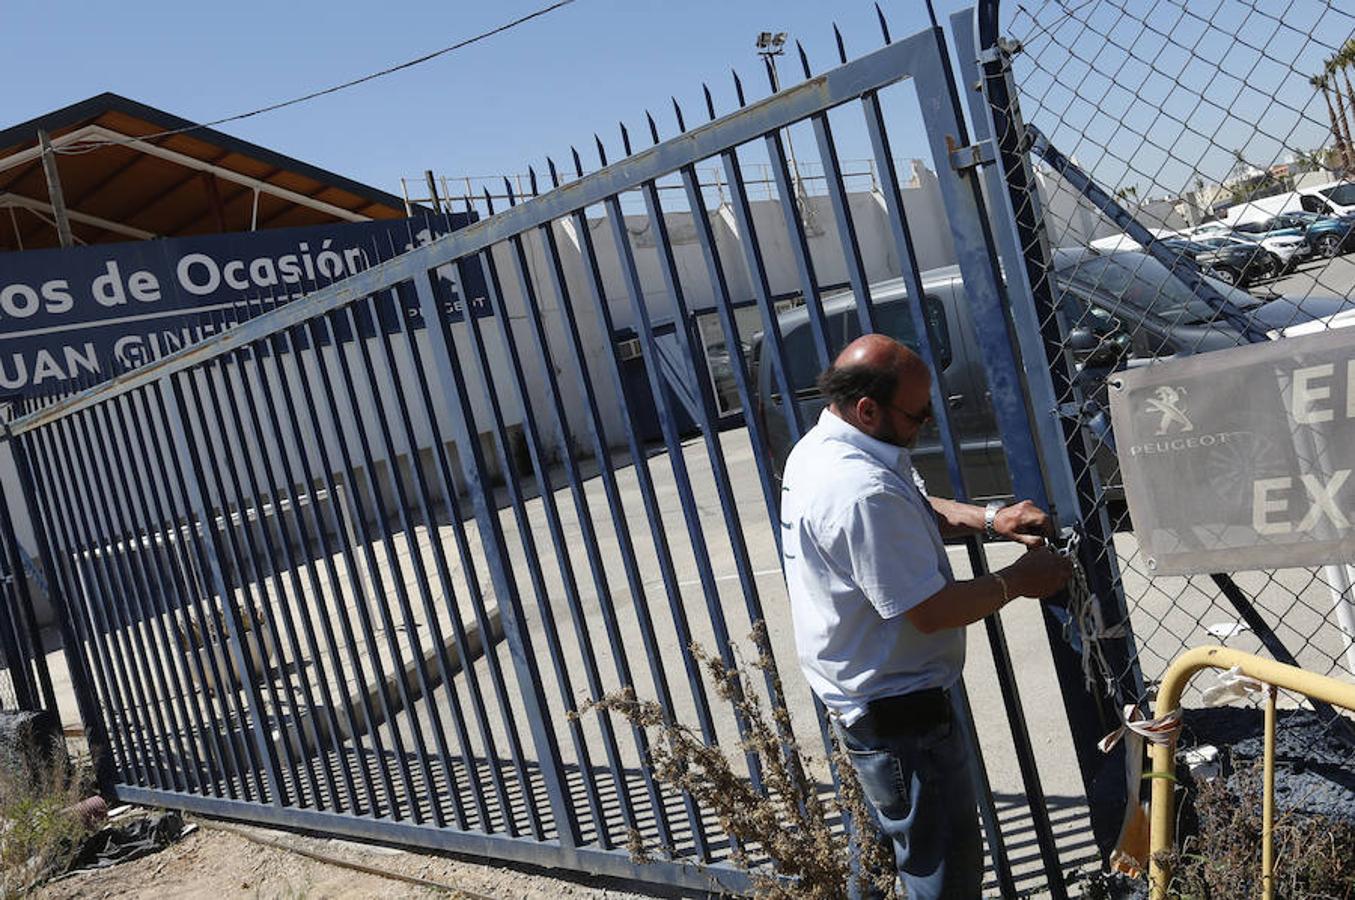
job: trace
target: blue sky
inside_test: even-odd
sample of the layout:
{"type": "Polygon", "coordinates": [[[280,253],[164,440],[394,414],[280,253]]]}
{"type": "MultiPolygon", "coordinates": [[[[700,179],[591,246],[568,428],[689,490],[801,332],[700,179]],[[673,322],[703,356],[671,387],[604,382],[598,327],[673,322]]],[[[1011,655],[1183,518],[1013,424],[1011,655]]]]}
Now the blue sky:
{"type": "MultiPolygon", "coordinates": [[[[624,118],[636,135],[648,106],[671,135],[670,95],[676,95],[690,116],[702,118],[701,81],[708,80],[722,112],[734,108],[730,68],[738,67],[751,94],[764,95],[767,85],[753,43],[760,30],[784,30],[803,40],[817,69],[836,61],[831,25],[836,16],[853,55],[881,45],[874,9],[870,2],[663,2],[659,0],[578,0],[548,16],[420,66],[310,103],[223,126],[222,130],[379,187],[397,189],[399,176],[419,176],[426,168],[454,176],[519,172],[550,154],[566,157],[570,143],[591,147],[594,130],[615,144],[616,122],[624,118]]],[[[8,85],[3,124],[12,124],[108,89],[198,122],[215,119],[328,86],[445,46],[536,9],[545,2],[348,4],[310,0],[203,4],[159,1],[117,4],[48,0],[6,4],[0,43],[0,81],[8,85]]],[[[895,35],[911,34],[928,24],[923,3],[882,2],[895,35]]],[[[936,10],[943,17],[966,4],[940,0],[936,10]]],[[[793,55],[783,58],[783,71],[800,69],[793,55]]]]}
{"type": "MultiPolygon", "coordinates": [[[[831,24],[836,19],[854,56],[880,45],[872,2],[765,1],[578,0],[548,16],[421,66],[294,107],[222,126],[222,130],[381,188],[398,191],[400,176],[418,177],[426,168],[452,177],[520,172],[550,155],[566,160],[570,143],[589,148],[596,130],[619,157],[616,122],[623,118],[639,139],[645,107],[654,111],[666,136],[674,132],[669,95],[679,98],[691,121],[704,118],[700,84],[709,81],[721,113],[734,108],[730,68],[738,68],[751,95],[764,95],[767,84],[752,44],[759,30],[783,30],[804,42],[817,72],[835,63],[831,24]]],[[[1352,18],[1321,0],[1294,0],[1281,22],[1256,11],[1267,4],[1233,0],[1191,0],[1187,16],[1178,0],[1097,0],[1093,2],[1006,2],[1003,22],[1035,51],[1018,61],[1028,117],[1112,187],[1132,183],[1155,193],[1193,181],[1192,168],[1222,178],[1237,147],[1259,164],[1322,142],[1326,111],[1304,79],[1326,49],[1350,35],[1352,18]],[[1168,149],[1156,148],[1140,134],[1160,135],[1168,149]],[[1137,86],[1135,95],[1110,79],[1137,86]]],[[[198,122],[224,117],[354,78],[453,43],[544,5],[529,2],[346,4],[305,0],[204,5],[165,1],[122,3],[7,2],[0,37],[0,80],[7,86],[3,125],[13,124],[107,89],[198,122]]],[[[910,110],[900,103],[891,121],[897,156],[926,156],[910,110]]],[[[928,25],[923,2],[881,2],[896,37],[928,25]]],[[[843,159],[868,157],[865,135],[849,127],[838,131],[843,159]]],[[[794,81],[800,68],[792,52],[782,59],[783,81],[794,81]]],[[[966,2],[936,0],[942,23],[966,2]]]]}

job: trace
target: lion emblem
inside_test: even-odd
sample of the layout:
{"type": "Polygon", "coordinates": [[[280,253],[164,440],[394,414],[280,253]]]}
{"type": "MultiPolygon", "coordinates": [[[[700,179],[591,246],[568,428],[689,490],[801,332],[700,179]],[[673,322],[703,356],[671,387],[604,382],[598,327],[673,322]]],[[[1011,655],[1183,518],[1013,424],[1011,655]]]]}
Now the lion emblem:
{"type": "Polygon", "coordinates": [[[1174,423],[1182,433],[1195,430],[1193,424],[1182,407],[1186,392],[1184,388],[1161,386],[1154,391],[1154,397],[1147,402],[1147,411],[1158,414],[1162,417],[1156,432],[1158,436],[1167,434],[1174,423]]]}

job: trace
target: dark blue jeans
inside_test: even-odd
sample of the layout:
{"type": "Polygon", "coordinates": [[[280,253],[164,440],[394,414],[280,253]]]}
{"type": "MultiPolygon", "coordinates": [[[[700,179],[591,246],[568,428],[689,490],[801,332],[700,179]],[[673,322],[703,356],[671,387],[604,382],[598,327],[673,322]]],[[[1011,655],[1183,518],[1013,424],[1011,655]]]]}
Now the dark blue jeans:
{"type": "Polygon", "coordinates": [[[970,750],[962,732],[949,721],[917,734],[883,734],[869,716],[848,729],[836,721],[837,733],[855,768],[883,838],[892,843],[897,869],[911,900],[973,900],[980,897],[984,863],[975,797],[969,769],[970,750]]]}

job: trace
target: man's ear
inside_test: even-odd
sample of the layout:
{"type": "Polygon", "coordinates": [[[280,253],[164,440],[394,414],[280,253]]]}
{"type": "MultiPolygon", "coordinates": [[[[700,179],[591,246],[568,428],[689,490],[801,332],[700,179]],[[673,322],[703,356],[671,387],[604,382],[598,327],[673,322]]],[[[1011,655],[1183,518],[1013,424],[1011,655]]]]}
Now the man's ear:
{"type": "Polygon", "coordinates": [[[856,402],[854,409],[858,422],[869,427],[877,423],[880,415],[880,407],[874,400],[868,397],[860,397],[856,402]]]}

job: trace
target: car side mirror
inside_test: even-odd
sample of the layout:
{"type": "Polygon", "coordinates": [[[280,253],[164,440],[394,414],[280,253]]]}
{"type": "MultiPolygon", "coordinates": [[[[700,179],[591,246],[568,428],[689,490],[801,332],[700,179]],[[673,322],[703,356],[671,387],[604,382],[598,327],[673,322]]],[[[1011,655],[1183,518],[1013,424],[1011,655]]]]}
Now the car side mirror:
{"type": "Polygon", "coordinates": [[[1116,366],[1122,357],[1129,352],[1131,342],[1129,336],[1117,330],[1099,335],[1088,327],[1078,326],[1068,332],[1067,345],[1084,368],[1104,368],[1116,366]]]}
{"type": "Polygon", "coordinates": [[[1067,346],[1076,354],[1087,354],[1095,350],[1099,343],[1099,339],[1093,332],[1091,328],[1084,326],[1079,326],[1071,329],[1067,337],[1067,346]]]}

